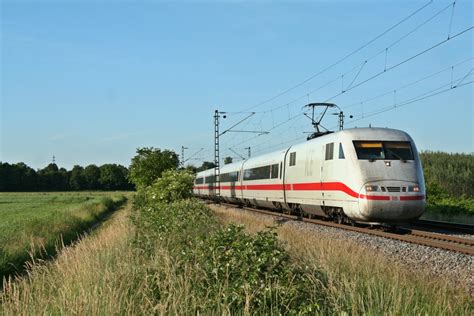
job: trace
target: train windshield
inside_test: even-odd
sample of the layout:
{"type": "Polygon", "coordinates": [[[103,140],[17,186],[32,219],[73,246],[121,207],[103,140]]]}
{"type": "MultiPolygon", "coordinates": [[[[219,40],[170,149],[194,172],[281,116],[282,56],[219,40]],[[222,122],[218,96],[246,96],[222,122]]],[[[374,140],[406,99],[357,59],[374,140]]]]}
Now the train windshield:
{"type": "Polygon", "coordinates": [[[358,159],[365,160],[413,160],[414,158],[410,142],[398,141],[353,141],[358,158],[358,159]]]}

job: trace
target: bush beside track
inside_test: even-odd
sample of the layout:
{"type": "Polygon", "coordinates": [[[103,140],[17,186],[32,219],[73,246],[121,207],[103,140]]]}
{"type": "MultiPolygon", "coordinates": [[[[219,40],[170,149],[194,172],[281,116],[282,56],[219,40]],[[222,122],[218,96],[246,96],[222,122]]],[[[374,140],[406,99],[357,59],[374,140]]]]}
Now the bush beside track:
{"type": "MultiPolygon", "coordinates": [[[[146,256],[154,258],[157,254],[173,262],[173,274],[184,276],[187,282],[183,284],[177,280],[173,291],[179,291],[186,294],[187,298],[180,312],[185,313],[235,312],[250,311],[254,313],[313,313],[325,306],[322,288],[325,278],[321,271],[306,269],[291,261],[289,255],[278,243],[276,234],[271,228],[253,235],[246,233],[243,227],[234,225],[224,226],[217,221],[211,210],[200,201],[188,197],[192,188],[192,175],[168,170],[154,185],[139,193],[136,199],[134,222],[136,226],[136,244],[146,256]]],[[[168,284],[162,278],[168,276],[158,267],[152,267],[157,270],[152,274],[156,279],[155,299],[159,300],[170,287],[163,288],[161,284],[168,284]]]]}

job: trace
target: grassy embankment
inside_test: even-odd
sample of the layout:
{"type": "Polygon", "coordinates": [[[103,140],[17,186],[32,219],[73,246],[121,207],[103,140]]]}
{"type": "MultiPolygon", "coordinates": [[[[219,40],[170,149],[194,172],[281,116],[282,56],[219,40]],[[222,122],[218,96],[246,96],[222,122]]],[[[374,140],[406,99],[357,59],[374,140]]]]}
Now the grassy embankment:
{"type": "Polygon", "coordinates": [[[57,248],[74,240],[87,229],[104,218],[108,213],[124,203],[125,199],[122,193],[89,192],[73,193],[63,192],[59,193],[0,193],[0,252],[0,281],[4,276],[23,271],[25,262],[33,258],[37,259],[50,257],[55,255],[57,248]]]}
{"type": "Polygon", "coordinates": [[[427,189],[427,210],[424,216],[426,218],[444,220],[450,220],[474,224],[474,154],[452,154],[440,152],[422,152],[421,155],[427,189]]]}
{"type": "MultiPolygon", "coordinates": [[[[91,236],[79,242],[76,246],[63,251],[55,262],[35,265],[30,271],[30,278],[8,283],[1,298],[3,311],[6,315],[22,313],[140,314],[253,313],[276,313],[325,314],[344,313],[357,314],[420,315],[462,315],[471,313],[469,297],[462,290],[454,290],[446,280],[432,279],[421,273],[414,273],[391,263],[375,252],[368,251],[356,244],[311,235],[286,225],[268,230],[267,226],[274,224],[269,220],[247,217],[244,213],[214,212],[200,202],[193,200],[164,201],[171,195],[152,190],[136,198],[131,224],[128,217],[129,208],[115,214],[112,220],[91,236]],[[242,222],[246,227],[233,225],[242,222]]],[[[179,189],[173,185],[174,195],[179,189]]]]}

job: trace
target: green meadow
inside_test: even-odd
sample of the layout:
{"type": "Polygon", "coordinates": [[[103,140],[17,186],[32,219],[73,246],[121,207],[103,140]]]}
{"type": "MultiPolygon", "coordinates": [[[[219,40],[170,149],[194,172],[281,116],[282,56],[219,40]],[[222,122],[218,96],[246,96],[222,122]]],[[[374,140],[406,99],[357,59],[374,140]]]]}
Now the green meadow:
{"type": "Polygon", "coordinates": [[[76,239],[88,229],[101,220],[114,210],[126,200],[124,193],[108,192],[37,192],[33,193],[0,193],[0,278],[25,269],[25,263],[34,259],[44,259],[55,255],[56,251],[64,244],[68,244],[76,239]]]}

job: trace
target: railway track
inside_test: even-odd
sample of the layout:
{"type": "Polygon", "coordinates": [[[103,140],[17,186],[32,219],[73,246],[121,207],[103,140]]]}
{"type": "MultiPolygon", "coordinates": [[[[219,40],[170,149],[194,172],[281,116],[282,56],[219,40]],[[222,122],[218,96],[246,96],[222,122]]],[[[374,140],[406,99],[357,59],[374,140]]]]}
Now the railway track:
{"type": "Polygon", "coordinates": [[[413,223],[413,227],[432,229],[444,230],[450,232],[458,233],[463,234],[469,234],[474,235],[474,225],[461,224],[457,223],[452,223],[444,222],[429,220],[422,220],[420,219],[413,223]]]}
{"type": "MultiPolygon", "coordinates": [[[[242,209],[258,213],[291,220],[299,220],[304,222],[347,230],[401,241],[457,252],[470,255],[474,255],[474,240],[465,238],[416,229],[410,228],[403,228],[392,231],[379,228],[352,226],[321,220],[320,219],[300,218],[298,216],[287,214],[274,212],[266,210],[247,207],[242,207],[242,209]]],[[[221,202],[220,204],[235,208],[238,206],[235,205],[221,202]]]]}

